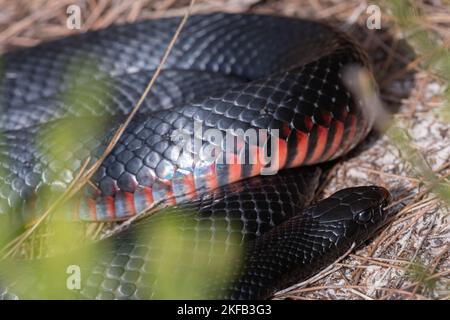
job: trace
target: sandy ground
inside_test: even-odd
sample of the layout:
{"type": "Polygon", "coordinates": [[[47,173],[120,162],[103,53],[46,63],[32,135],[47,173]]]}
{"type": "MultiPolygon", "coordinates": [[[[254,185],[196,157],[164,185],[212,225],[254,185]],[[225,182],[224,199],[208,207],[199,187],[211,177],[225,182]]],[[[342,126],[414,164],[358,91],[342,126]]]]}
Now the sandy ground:
{"type": "MultiPolygon", "coordinates": [[[[367,246],[346,257],[312,280],[276,295],[275,299],[448,299],[449,249],[449,198],[445,203],[431,188],[429,176],[425,179],[423,170],[417,170],[417,162],[411,161],[411,149],[432,170],[434,177],[444,186],[449,187],[448,176],[450,172],[450,142],[449,123],[443,119],[440,107],[444,102],[443,93],[449,84],[425,66],[413,43],[409,43],[410,30],[401,29],[394,24],[395,18],[383,6],[381,12],[381,30],[368,30],[366,26],[368,2],[360,0],[343,1],[333,0],[281,0],[275,1],[243,0],[196,1],[193,12],[227,11],[232,12],[259,12],[326,20],[356,36],[367,49],[374,64],[375,75],[380,85],[382,102],[390,110],[394,110],[394,123],[405,130],[411,143],[407,149],[384,134],[372,134],[367,142],[338,163],[331,172],[323,193],[324,196],[344,187],[359,185],[376,184],[384,186],[393,192],[394,199],[393,210],[399,211],[387,228],[367,246]]],[[[107,1],[101,0],[73,1],[57,0],[16,1],[0,0],[0,51],[10,50],[15,47],[33,46],[40,42],[80,31],[67,29],[65,11],[68,5],[78,3],[82,10],[82,31],[105,27],[114,23],[132,22],[141,19],[184,14],[189,1],[164,0],[158,1],[107,1]]],[[[450,7],[447,1],[413,1],[423,13],[424,27],[435,33],[439,45],[448,46],[450,42],[450,7]]]]}

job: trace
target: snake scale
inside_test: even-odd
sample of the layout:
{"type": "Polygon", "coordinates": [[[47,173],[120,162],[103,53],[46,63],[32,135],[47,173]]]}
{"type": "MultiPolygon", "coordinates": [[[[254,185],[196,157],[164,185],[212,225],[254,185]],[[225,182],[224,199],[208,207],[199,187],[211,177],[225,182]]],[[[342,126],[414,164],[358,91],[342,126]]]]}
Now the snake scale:
{"type": "MultiPolygon", "coordinates": [[[[198,291],[191,298],[261,299],[271,297],[276,291],[308,278],[331,263],[355,244],[359,245],[372,236],[385,220],[389,191],[373,186],[344,189],[313,205],[324,163],[346,154],[365,138],[373,124],[375,114],[347,89],[343,80],[345,67],[357,65],[371,70],[367,57],[357,43],[343,33],[320,22],[266,15],[213,13],[192,15],[188,20],[151,92],[115,146],[86,185],[63,212],[70,218],[91,221],[122,221],[151,209],[156,212],[100,243],[107,244],[106,252],[83,265],[83,286],[73,294],[77,298],[118,299],[144,299],[161,297],[157,284],[161,271],[153,268],[163,249],[152,244],[158,235],[154,230],[161,218],[175,222],[177,237],[187,252],[194,251],[202,244],[209,248],[208,264],[221,253],[236,247],[241,251],[220,274],[205,274],[198,291]],[[236,142],[231,149],[225,147],[225,140],[212,139],[207,129],[232,137],[236,142]],[[267,132],[268,136],[258,136],[256,142],[240,134],[252,130],[267,132]],[[200,157],[201,150],[213,150],[213,162],[200,157]],[[271,175],[259,175],[274,162],[277,170],[271,175]],[[258,156],[270,149],[270,164],[258,156]],[[182,134],[184,146],[174,139],[174,132],[182,134]],[[247,161],[254,154],[254,162],[237,160],[242,153],[247,161]],[[200,141],[202,149],[196,149],[194,141],[200,141]]],[[[67,188],[87,159],[92,163],[99,159],[117,128],[135,104],[157,66],[181,18],[164,18],[110,27],[7,53],[2,59],[3,67],[0,83],[0,165],[0,222],[17,230],[38,218],[42,190],[57,192],[67,188]],[[57,142],[39,138],[61,126],[79,133],[79,139],[70,150],[61,148],[57,142]],[[109,120],[106,131],[100,136],[83,135],[84,124],[100,122],[109,120]],[[65,94],[74,90],[77,94],[67,100],[65,94]]],[[[45,275],[39,274],[30,266],[27,273],[27,288],[21,291],[0,276],[0,298],[38,297],[46,287],[45,275]]],[[[187,273],[196,266],[194,259],[179,256],[172,275],[187,273]]]]}

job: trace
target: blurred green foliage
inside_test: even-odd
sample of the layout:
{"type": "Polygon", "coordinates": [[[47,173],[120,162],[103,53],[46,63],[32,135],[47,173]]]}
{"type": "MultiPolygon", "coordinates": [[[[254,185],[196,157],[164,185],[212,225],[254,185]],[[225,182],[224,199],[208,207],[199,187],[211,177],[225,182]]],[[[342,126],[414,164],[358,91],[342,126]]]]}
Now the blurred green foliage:
{"type": "Polygon", "coordinates": [[[407,275],[413,282],[417,282],[422,285],[423,290],[432,291],[436,288],[437,281],[440,279],[436,278],[432,278],[433,274],[422,260],[417,259],[408,266],[407,271],[407,275]]]}
{"type": "MultiPolygon", "coordinates": [[[[79,56],[68,68],[69,81],[67,88],[60,97],[66,106],[70,106],[71,114],[84,117],[67,117],[53,121],[49,126],[42,126],[36,137],[36,145],[43,147],[41,151],[43,158],[37,160],[47,164],[53,174],[49,179],[53,181],[48,188],[40,188],[35,196],[38,201],[36,212],[29,216],[38,218],[63,194],[74,178],[72,169],[81,166],[80,156],[74,156],[80,144],[86,141],[97,141],[102,139],[106,129],[107,117],[97,116],[104,113],[103,106],[109,102],[108,85],[108,78],[97,69],[94,62],[87,62],[79,56]],[[101,90],[89,91],[89,82],[96,77],[100,77],[95,86],[101,90]]],[[[10,261],[3,262],[1,274],[9,279],[16,279],[15,287],[25,298],[34,297],[37,293],[39,298],[69,298],[73,296],[73,292],[64,288],[68,276],[66,268],[74,263],[81,266],[87,265],[95,257],[99,254],[97,246],[87,246],[82,250],[74,250],[82,243],[86,233],[85,225],[66,220],[67,215],[52,214],[65,211],[69,208],[61,204],[55,208],[48,218],[34,231],[24,244],[17,248],[13,255],[33,259],[32,262],[22,262],[10,261]],[[43,290],[24,290],[39,279],[45,279],[45,284],[37,285],[43,290]],[[50,256],[54,258],[45,259],[50,256]]],[[[6,222],[0,228],[11,228],[6,222]]],[[[11,214],[19,214],[13,209],[11,214]]],[[[0,172],[4,178],[6,172],[0,172]]]]}
{"type": "MultiPolygon", "coordinates": [[[[426,18],[419,9],[412,1],[404,0],[394,0],[383,2],[388,12],[392,15],[393,19],[408,41],[422,58],[421,64],[424,69],[432,72],[441,78],[442,84],[445,89],[442,107],[437,110],[438,116],[445,121],[450,121],[450,51],[443,43],[435,31],[427,28],[425,23],[426,18]]],[[[393,122],[387,132],[388,138],[401,150],[404,157],[411,164],[415,171],[432,189],[436,193],[446,202],[450,204],[450,187],[444,180],[440,180],[432,170],[423,156],[416,148],[407,131],[401,123],[393,122]]]]}
{"type": "Polygon", "coordinates": [[[431,71],[441,78],[445,88],[443,104],[437,114],[446,121],[450,122],[450,52],[448,43],[444,43],[437,33],[426,25],[427,19],[413,1],[403,0],[392,0],[383,2],[385,7],[392,16],[397,25],[407,38],[408,42],[412,44],[417,53],[425,58],[422,63],[424,68],[431,71]]]}
{"type": "Polygon", "coordinates": [[[239,244],[241,239],[229,232],[229,225],[225,220],[225,216],[213,218],[213,228],[202,228],[195,218],[196,213],[187,211],[175,212],[170,209],[162,211],[163,218],[158,220],[140,236],[144,237],[152,250],[152,264],[146,280],[148,284],[152,284],[153,299],[209,299],[207,288],[212,291],[216,290],[232,281],[239,264],[242,253],[242,248],[239,244]],[[173,215],[182,219],[172,219],[173,215]]]}

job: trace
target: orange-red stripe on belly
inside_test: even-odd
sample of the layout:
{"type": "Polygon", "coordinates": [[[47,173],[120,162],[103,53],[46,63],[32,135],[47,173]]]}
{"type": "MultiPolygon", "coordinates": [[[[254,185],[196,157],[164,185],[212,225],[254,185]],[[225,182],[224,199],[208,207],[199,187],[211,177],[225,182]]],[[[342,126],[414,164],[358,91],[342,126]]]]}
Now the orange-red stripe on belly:
{"type": "Polygon", "coordinates": [[[186,174],[183,179],[183,184],[185,188],[186,192],[186,196],[191,199],[195,198],[196,196],[196,192],[195,181],[194,177],[192,173],[188,173],[190,174],[186,174]]]}
{"type": "Polygon", "coordinates": [[[93,221],[97,220],[96,211],[96,203],[95,199],[89,198],[87,198],[86,201],[87,207],[88,205],[89,215],[90,217],[92,221],[93,221]]]}
{"type": "Polygon", "coordinates": [[[148,187],[143,187],[143,193],[145,197],[145,202],[148,206],[149,205],[153,204],[154,200],[152,190],[152,188],[148,187]]]}
{"type": "Polygon", "coordinates": [[[105,207],[106,213],[111,220],[114,220],[116,217],[115,211],[114,197],[110,196],[105,196],[103,199],[105,207]]]}
{"type": "Polygon", "coordinates": [[[124,199],[126,207],[126,211],[128,212],[130,216],[132,216],[136,214],[136,210],[134,200],[134,194],[129,192],[123,192],[124,199]]]}
{"type": "Polygon", "coordinates": [[[307,152],[309,139],[309,135],[306,133],[302,131],[298,130],[297,129],[295,133],[296,135],[296,147],[295,156],[291,162],[289,167],[296,167],[302,165],[305,159],[307,152]]]}
{"type": "Polygon", "coordinates": [[[328,133],[329,129],[326,127],[319,125],[318,125],[316,131],[317,129],[317,139],[315,148],[312,155],[310,159],[308,159],[308,163],[310,164],[318,162],[324,151],[325,150],[328,133]]]}
{"type": "Polygon", "coordinates": [[[230,183],[238,181],[241,179],[242,172],[242,168],[241,164],[238,163],[238,155],[234,154],[229,156],[230,157],[229,159],[230,163],[228,166],[228,183],[230,183]]]}
{"type": "Polygon", "coordinates": [[[324,161],[328,160],[335,155],[338,149],[342,142],[343,134],[344,130],[344,126],[343,122],[337,120],[335,123],[335,128],[334,133],[333,140],[329,148],[329,150],[327,150],[325,155],[320,159],[324,161]]]}

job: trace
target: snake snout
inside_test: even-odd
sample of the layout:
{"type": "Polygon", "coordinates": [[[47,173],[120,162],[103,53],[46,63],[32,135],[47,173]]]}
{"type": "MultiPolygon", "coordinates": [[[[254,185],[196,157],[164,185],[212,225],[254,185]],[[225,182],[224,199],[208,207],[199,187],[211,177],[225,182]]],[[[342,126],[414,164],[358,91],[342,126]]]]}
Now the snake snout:
{"type": "Polygon", "coordinates": [[[381,222],[387,216],[385,209],[389,202],[391,197],[389,191],[382,187],[374,186],[359,186],[340,190],[332,195],[328,198],[321,201],[309,209],[313,217],[318,219],[323,222],[340,221],[354,221],[360,224],[375,223],[381,222]]]}
{"type": "Polygon", "coordinates": [[[360,199],[357,204],[361,206],[359,212],[355,212],[354,218],[358,223],[367,224],[374,224],[378,225],[383,222],[386,218],[388,214],[387,207],[391,200],[391,196],[388,190],[382,187],[376,186],[370,186],[366,187],[361,187],[360,199]]]}

